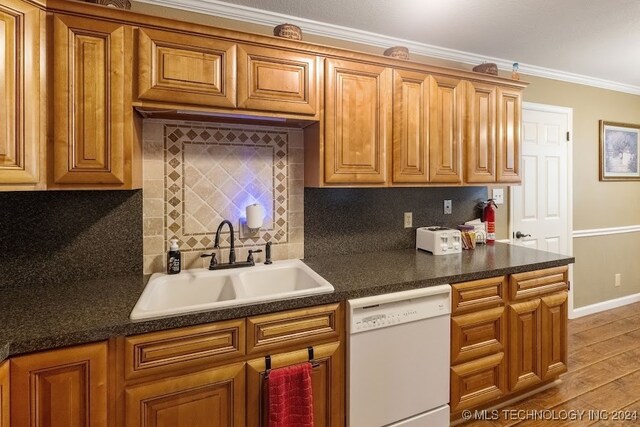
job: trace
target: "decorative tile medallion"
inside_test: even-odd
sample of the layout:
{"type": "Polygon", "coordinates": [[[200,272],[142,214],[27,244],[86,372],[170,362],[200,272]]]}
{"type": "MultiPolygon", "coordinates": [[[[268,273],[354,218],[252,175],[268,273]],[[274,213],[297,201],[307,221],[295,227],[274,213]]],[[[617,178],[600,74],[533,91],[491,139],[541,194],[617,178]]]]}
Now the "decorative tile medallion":
{"type": "MultiPolygon", "coordinates": [[[[164,124],[165,191],[164,200],[166,222],[166,240],[179,239],[183,251],[203,251],[211,248],[217,226],[225,219],[229,220],[237,231],[240,219],[245,217],[245,206],[259,202],[264,207],[265,217],[259,236],[241,239],[236,231],[236,246],[255,246],[271,241],[275,243],[286,243],[288,236],[288,154],[288,131],[229,127],[164,124]]],[[[225,226],[220,247],[229,247],[229,231],[225,226]]]]}

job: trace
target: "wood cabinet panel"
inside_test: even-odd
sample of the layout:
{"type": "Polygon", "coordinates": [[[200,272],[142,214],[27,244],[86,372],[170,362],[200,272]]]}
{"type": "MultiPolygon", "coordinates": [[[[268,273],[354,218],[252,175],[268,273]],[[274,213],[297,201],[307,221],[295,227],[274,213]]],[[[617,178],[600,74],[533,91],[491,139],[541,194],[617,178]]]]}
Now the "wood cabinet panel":
{"type": "Polygon", "coordinates": [[[451,391],[450,404],[452,412],[456,412],[483,404],[502,397],[506,392],[506,387],[505,374],[506,370],[505,366],[506,358],[503,352],[455,366],[451,368],[451,391]]]}
{"type": "Polygon", "coordinates": [[[506,279],[505,275],[496,277],[455,284],[452,285],[452,313],[456,314],[479,310],[504,304],[505,300],[506,279]]]}
{"type": "Polygon", "coordinates": [[[10,427],[10,361],[6,361],[0,364],[0,427],[10,427]]]}
{"type": "Polygon", "coordinates": [[[245,351],[245,324],[244,319],[240,319],[189,328],[178,329],[129,337],[124,338],[125,366],[124,375],[127,380],[151,375],[175,373],[181,369],[208,365],[244,355],[245,351]]]}
{"type": "Polygon", "coordinates": [[[131,188],[134,179],[132,170],[134,135],[133,113],[131,109],[132,28],[122,24],[64,15],[53,15],[53,109],[58,113],[54,121],[53,178],[55,184],[102,185],[114,188],[131,188]]]}
{"type": "MultiPolygon", "coordinates": [[[[314,356],[318,366],[313,368],[312,377],[312,388],[314,415],[314,427],[344,426],[345,418],[345,394],[344,347],[337,342],[314,346],[314,356]]],[[[248,362],[247,381],[247,427],[259,427],[263,416],[262,395],[265,366],[265,358],[258,358],[248,362]]],[[[308,354],[307,349],[303,349],[286,353],[271,354],[272,369],[275,369],[308,361],[308,354]]]]}
{"type": "Polygon", "coordinates": [[[17,0],[4,0],[0,6],[0,185],[32,187],[41,181],[42,157],[45,147],[44,127],[45,119],[44,96],[41,97],[41,64],[41,51],[46,47],[41,33],[45,15],[36,7],[25,1],[17,0]]]}
{"type": "Polygon", "coordinates": [[[564,291],[552,295],[541,297],[541,372],[542,380],[550,379],[559,375],[567,371],[568,323],[568,292],[564,291]]]}
{"type": "Polygon", "coordinates": [[[165,102],[173,104],[178,103],[224,107],[236,107],[236,44],[232,42],[200,36],[143,28],[137,31],[138,47],[138,99],[165,102]]]}
{"type": "Polygon", "coordinates": [[[385,184],[387,179],[387,158],[388,146],[391,142],[391,116],[390,112],[391,90],[391,70],[385,67],[337,59],[327,59],[325,63],[326,73],[325,121],[324,148],[325,182],[331,184],[385,184]]]}
{"type": "Polygon", "coordinates": [[[568,267],[565,266],[558,267],[521,273],[513,274],[509,278],[510,286],[510,299],[514,301],[526,299],[560,291],[568,289],[568,267]]]}
{"type": "Polygon", "coordinates": [[[541,311],[541,303],[539,299],[511,304],[509,308],[509,339],[510,345],[509,352],[510,356],[509,365],[509,388],[512,392],[538,384],[542,381],[539,353],[541,346],[540,321],[541,311]]]}
{"type": "Polygon", "coordinates": [[[394,69],[393,118],[393,183],[426,183],[429,179],[429,76],[425,74],[394,69]]]}
{"type": "Polygon", "coordinates": [[[310,345],[315,342],[321,342],[325,340],[337,340],[342,336],[344,310],[341,304],[332,304],[323,306],[257,316],[247,318],[247,354],[267,353],[267,352],[294,346],[310,345]]]}
{"type": "Polygon", "coordinates": [[[296,52],[248,45],[241,45],[238,49],[238,106],[241,108],[289,113],[296,113],[314,115],[317,111],[317,94],[318,90],[317,77],[320,61],[320,57],[296,52]]]}
{"type": "Polygon", "coordinates": [[[497,115],[498,121],[497,138],[497,156],[496,161],[497,181],[504,183],[521,183],[520,170],[521,146],[521,111],[522,95],[520,91],[498,88],[497,96],[498,100],[498,106],[497,115]]]}
{"type": "Polygon", "coordinates": [[[465,166],[465,182],[474,183],[491,183],[496,181],[495,163],[496,153],[496,100],[497,87],[493,85],[477,83],[468,83],[467,90],[468,103],[467,120],[467,127],[465,166]]]}
{"type": "Polygon", "coordinates": [[[462,153],[464,106],[464,82],[458,79],[446,77],[430,77],[430,126],[429,131],[430,135],[429,144],[430,166],[430,181],[434,183],[462,183],[461,163],[462,153]]]}
{"type": "Polygon", "coordinates": [[[16,427],[29,427],[33,426],[52,427],[107,427],[107,343],[98,343],[17,357],[11,360],[11,426],[16,427]]]}
{"type": "Polygon", "coordinates": [[[498,307],[490,309],[451,317],[451,363],[456,364],[475,359],[496,353],[505,351],[506,328],[506,314],[505,307],[498,307]]]}
{"type": "Polygon", "coordinates": [[[126,408],[126,427],[157,427],[202,426],[239,427],[245,426],[245,361],[195,373],[149,383],[127,388],[125,392],[126,408]]]}

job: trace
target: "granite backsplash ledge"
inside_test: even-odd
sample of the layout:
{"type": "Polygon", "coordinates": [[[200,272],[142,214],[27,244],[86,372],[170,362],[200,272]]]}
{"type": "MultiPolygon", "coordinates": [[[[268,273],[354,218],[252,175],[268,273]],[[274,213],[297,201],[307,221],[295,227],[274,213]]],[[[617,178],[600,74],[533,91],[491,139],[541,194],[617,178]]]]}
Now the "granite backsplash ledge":
{"type": "Polygon", "coordinates": [[[2,271],[0,278],[0,287],[48,285],[136,274],[142,275],[142,190],[129,191],[60,191],[38,192],[12,192],[0,193],[0,250],[3,254],[2,271]]]}
{"type": "Polygon", "coordinates": [[[327,189],[305,188],[304,198],[305,258],[338,254],[349,254],[415,248],[415,227],[436,225],[453,227],[478,217],[481,214],[477,207],[479,203],[487,198],[487,187],[476,187],[416,188],[343,188],[327,189]],[[403,212],[413,212],[413,228],[403,228],[403,212]],[[450,215],[443,214],[443,203],[445,199],[452,200],[453,209],[450,215]]]}

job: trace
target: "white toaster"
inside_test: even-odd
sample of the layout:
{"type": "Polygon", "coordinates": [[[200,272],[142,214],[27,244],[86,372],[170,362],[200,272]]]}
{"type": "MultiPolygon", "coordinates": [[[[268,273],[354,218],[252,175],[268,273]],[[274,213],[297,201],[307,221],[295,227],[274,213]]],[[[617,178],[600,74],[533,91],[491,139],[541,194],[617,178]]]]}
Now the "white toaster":
{"type": "Polygon", "coordinates": [[[459,230],[436,226],[430,226],[428,227],[421,227],[416,229],[416,249],[430,252],[434,255],[443,255],[461,252],[461,234],[459,230]]]}

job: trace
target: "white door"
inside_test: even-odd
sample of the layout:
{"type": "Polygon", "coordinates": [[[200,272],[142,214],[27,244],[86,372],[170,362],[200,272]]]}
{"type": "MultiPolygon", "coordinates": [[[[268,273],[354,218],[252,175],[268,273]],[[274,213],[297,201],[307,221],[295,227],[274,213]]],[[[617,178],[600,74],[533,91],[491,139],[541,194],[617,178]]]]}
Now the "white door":
{"type": "Polygon", "coordinates": [[[510,228],[512,243],[540,250],[568,255],[572,254],[571,237],[571,148],[569,134],[572,118],[572,109],[529,103],[524,103],[522,115],[522,186],[511,186],[511,224],[510,228]]]}

